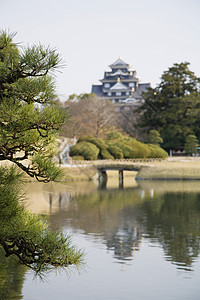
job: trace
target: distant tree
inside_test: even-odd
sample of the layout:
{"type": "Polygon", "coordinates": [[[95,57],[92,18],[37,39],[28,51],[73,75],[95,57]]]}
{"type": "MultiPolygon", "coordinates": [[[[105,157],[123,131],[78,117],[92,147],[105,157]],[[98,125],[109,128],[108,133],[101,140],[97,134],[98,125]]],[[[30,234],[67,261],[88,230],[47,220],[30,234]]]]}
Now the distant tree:
{"type": "Polygon", "coordinates": [[[158,146],[163,143],[163,140],[160,135],[158,131],[156,130],[150,130],[147,137],[147,142],[151,144],[154,144],[158,146]]]}
{"type": "Polygon", "coordinates": [[[129,105],[125,104],[125,105],[121,107],[120,111],[118,111],[117,116],[118,123],[117,124],[123,131],[125,133],[137,139],[142,141],[144,140],[144,136],[143,136],[141,131],[139,130],[138,125],[139,114],[137,110],[133,105],[129,105]]]}
{"type": "Polygon", "coordinates": [[[197,152],[198,141],[195,135],[189,135],[186,137],[186,141],[185,146],[184,148],[187,154],[190,155],[196,154],[197,152]]]}
{"type": "Polygon", "coordinates": [[[59,54],[48,47],[46,48],[41,45],[21,49],[13,41],[14,35],[3,32],[0,33],[0,158],[1,162],[10,162],[13,167],[9,168],[1,164],[0,167],[0,246],[4,251],[6,257],[14,255],[25,265],[39,273],[53,269],[62,268],[77,263],[81,260],[81,254],[71,246],[68,237],[61,233],[50,231],[46,222],[41,218],[26,212],[20,204],[21,194],[21,176],[19,170],[22,170],[30,176],[45,182],[58,179],[61,174],[61,169],[52,161],[56,152],[56,141],[57,133],[64,122],[65,116],[61,107],[57,106],[54,101],[55,97],[54,91],[55,87],[54,79],[50,74],[62,63],[59,54]],[[18,168],[13,168],[14,164],[18,168]]]}
{"type": "Polygon", "coordinates": [[[141,114],[139,122],[140,128],[142,128],[144,132],[153,129],[158,130],[163,139],[163,147],[168,150],[180,146],[184,145],[186,136],[194,132],[198,139],[200,138],[200,121],[199,117],[200,109],[200,97],[199,92],[200,84],[200,80],[193,72],[189,70],[189,63],[182,63],[178,64],[174,64],[169,70],[164,72],[161,78],[161,82],[155,89],[151,88],[145,93],[143,95],[145,101],[139,110],[141,114]]]}
{"type": "Polygon", "coordinates": [[[99,98],[94,94],[82,94],[78,96],[74,95],[70,96],[68,100],[65,102],[65,106],[71,116],[71,118],[67,125],[63,127],[62,134],[71,137],[84,135],[88,134],[97,137],[102,137],[115,126],[116,120],[113,104],[109,101],[104,100],[99,98]]]}

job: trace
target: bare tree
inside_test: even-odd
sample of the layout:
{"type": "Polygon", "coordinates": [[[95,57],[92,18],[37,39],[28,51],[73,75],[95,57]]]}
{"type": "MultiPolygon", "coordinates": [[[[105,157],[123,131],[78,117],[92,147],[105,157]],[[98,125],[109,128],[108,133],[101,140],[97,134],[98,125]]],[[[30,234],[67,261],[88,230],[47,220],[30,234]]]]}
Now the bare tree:
{"type": "Polygon", "coordinates": [[[74,95],[65,102],[65,106],[71,116],[71,118],[63,128],[63,135],[71,137],[85,135],[92,135],[96,137],[103,137],[116,126],[116,115],[113,104],[109,101],[99,98],[93,94],[84,94],[79,96],[74,95]]]}
{"type": "Polygon", "coordinates": [[[137,107],[136,107],[132,105],[123,105],[125,106],[121,106],[121,108],[118,112],[118,124],[124,132],[133,137],[139,140],[142,140],[142,137],[137,126],[139,114],[138,115],[137,107]]]}

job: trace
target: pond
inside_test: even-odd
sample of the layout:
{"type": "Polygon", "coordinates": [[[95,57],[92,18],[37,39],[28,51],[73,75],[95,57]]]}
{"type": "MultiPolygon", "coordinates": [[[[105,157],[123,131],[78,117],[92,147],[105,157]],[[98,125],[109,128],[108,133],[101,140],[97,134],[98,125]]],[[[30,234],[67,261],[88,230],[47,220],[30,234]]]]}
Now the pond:
{"type": "Polygon", "coordinates": [[[74,245],[85,250],[85,257],[86,265],[80,270],[71,270],[67,273],[63,272],[57,274],[51,273],[42,281],[34,276],[32,272],[26,270],[20,273],[18,269],[12,269],[15,285],[11,299],[37,300],[42,299],[54,300],[79,299],[112,300],[116,299],[161,300],[178,299],[199,300],[200,294],[200,183],[196,181],[144,181],[136,182],[130,177],[125,183],[123,189],[119,189],[115,181],[109,181],[106,189],[100,189],[93,183],[46,184],[34,183],[29,184],[29,196],[25,205],[30,210],[37,213],[47,214],[52,228],[59,228],[71,234],[74,245]]]}

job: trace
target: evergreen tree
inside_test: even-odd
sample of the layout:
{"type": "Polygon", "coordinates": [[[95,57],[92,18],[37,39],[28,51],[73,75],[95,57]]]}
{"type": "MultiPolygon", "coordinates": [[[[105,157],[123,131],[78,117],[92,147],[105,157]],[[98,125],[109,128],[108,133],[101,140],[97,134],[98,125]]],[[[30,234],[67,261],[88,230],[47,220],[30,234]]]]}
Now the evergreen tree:
{"type": "Polygon", "coordinates": [[[152,129],[158,130],[158,131],[163,138],[163,147],[168,150],[180,146],[184,146],[186,135],[194,133],[200,140],[200,121],[199,117],[200,109],[200,97],[199,92],[200,84],[200,80],[193,72],[189,70],[189,63],[181,63],[179,64],[174,64],[169,70],[164,72],[161,78],[161,82],[155,89],[151,88],[145,93],[143,95],[145,101],[140,109],[141,115],[139,124],[143,131],[148,131],[152,129]]]}
{"type": "Polygon", "coordinates": [[[154,145],[160,146],[161,143],[163,143],[163,140],[160,135],[158,131],[156,130],[150,130],[147,138],[147,142],[151,144],[156,144],[154,145]]]}
{"type": "Polygon", "coordinates": [[[64,121],[65,116],[61,108],[55,105],[54,101],[55,97],[54,91],[55,87],[54,78],[48,74],[56,69],[62,61],[56,51],[49,48],[45,48],[41,45],[37,46],[29,47],[20,52],[16,44],[12,43],[12,36],[2,32],[0,36],[0,160],[8,160],[15,163],[29,175],[35,177],[39,180],[47,181],[56,179],[59,173],[58,167],[51,162],[56,150],[54,146],[55,142],[56,133],[64,121]]]}
{"type": "Polygon", "coordinates": [[[12,42],[14,35],[2,31],[0,34],[0,161],[8,161],[19,168],[10,168],[0,165],[0,244],[4,251],[7,257],[14,255],[25,265],[31,268],[38,273],[61,267],[65,267],[70,265],[80,263],[82,254],[70,246],[69,237],[59,232],[50,232],[48,225],[42,218],[26,212],[20,204],[21,195],[20,188],[21,176],[19,172],[20,169],[32,177],[44,182],[58,179],[61,171],[53,161],[53,158],[56,152],[55,141],[57,133],[64,121],[65,116],[61,108],[55,104],[55,85],[52,73],[62,62],[60,57],[54,49],[46,48],[41,45],[25,48],[20,52],[18,45],[12,42]]]}
{"type": "Polygon", "coordinates": [[[195,135],[189,135],[186,137],[186,141],[185,146],[184,148],[187,154],[190,155],[196,154],[197,152],[198,141],[195,135]]]}

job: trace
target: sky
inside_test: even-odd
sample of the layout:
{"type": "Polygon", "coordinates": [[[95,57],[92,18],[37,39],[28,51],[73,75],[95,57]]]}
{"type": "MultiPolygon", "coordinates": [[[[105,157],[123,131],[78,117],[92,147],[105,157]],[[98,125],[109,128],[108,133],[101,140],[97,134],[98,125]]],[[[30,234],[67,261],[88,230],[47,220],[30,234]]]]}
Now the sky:
{"type": "Polygon", "coordinates": [[[104,71],[109,70],[109,65],[113,63],[119,56],[135,70],[142,83],[150,82],[153,88],[160,83],[161,74],[175,63],[189,62],[191,70],[200,78],[200,0],[87,0],[0,0],[0,29],[18,33],[13,40],[24,46],[40,43],[57,49],[66,65],[56,73],[57,93],[60,99],[64,101],[72,94],[90,93],[92,84],[100,84],[99,79],[103,79],[104,71]]]}

